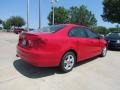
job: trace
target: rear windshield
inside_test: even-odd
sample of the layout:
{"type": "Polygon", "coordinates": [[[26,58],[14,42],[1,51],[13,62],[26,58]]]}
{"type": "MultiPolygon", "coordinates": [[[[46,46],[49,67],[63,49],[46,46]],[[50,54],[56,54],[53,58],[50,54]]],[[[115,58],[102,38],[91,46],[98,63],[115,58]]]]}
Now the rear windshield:
{"type": "Polygon", "coordinates": [[[56,32],[65,27],[64,25],[52,25],[50,26],[41,28],[39,31],[40,32],[47,32],[52,33],[56,32]]]}

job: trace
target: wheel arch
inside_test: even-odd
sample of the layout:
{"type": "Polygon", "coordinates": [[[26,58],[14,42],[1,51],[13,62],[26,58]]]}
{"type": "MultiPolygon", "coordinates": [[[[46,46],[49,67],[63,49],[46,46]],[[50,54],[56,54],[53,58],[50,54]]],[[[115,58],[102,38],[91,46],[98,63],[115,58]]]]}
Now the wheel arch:
{"type": "Polygon", "coordinates": [[[77,61],[77,52],[73,49],[69,49],[71,50],[66,51],[64,54],[68,52],[73,52],[75,54],[76,58],[77,61]]]}
{"type": "Polygon", "coordinates": [[[77,52],[73,49],[68,49],[70,50],[66,50],[62,55],[59,65],[60,65],[62,59],[64,55],[68,52],[73,52],[74,53],[76,58],[76,62],[77,62],[77,58],[78,58],[77,52]]]}

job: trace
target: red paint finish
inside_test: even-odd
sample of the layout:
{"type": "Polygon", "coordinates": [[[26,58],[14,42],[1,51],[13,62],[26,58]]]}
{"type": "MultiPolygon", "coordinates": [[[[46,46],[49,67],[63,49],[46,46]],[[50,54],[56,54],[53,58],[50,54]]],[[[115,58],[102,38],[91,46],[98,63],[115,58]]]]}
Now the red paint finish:
{"type": "MultiPolygon", "coordinates": [[[[17,47],[17,56],[18,56],[24,61],[38,67],[44,67],[59,66],[61,59],[64,54],[70,50],[74,51],[75,54],[76,52],[77,62],[80,61],[85,60],[87,59],[95,56],[101,54],[102,48],[106,45],[106,41],[102,39],[94,38],[86,38],[74,37],[70,37],[68,34],[71,29],[72,28],[79,25],[70,24],[66,24],[65,27],[58,31],[53,33],[42,33],[38,32],[34,33],[24,33],[19,36],[19,41],[17,47]],[[25,43],[24,41],[25,39],[25,43]]],[[[80,26],[78,27],[82,27],[84,26],[80,26]]]]}

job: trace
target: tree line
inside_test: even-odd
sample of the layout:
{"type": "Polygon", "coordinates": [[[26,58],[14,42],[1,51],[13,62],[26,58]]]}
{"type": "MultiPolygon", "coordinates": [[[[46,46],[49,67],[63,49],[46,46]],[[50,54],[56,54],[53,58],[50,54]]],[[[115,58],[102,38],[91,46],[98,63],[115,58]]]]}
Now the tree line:
{"type": "MultiPolygon", "coordinates": [[[[74,6],[69,8],[70,9],[66,9],[63,7],[55,7],[55,24],[70,24],[68,23],[78,24],[82,25],[87,26],[93,29],[93,31],[94,31],[101,34],[106,34],[110,32],[116,31],[120,31],[120,26],[119,28],[120,20],[120,0],[103,0],[103,14],[101,16],[105,22],[109,22],[119,24],[116,27],[112,28],[108,28],[101,26],[97,26],[97,20],[94,14],[89,10],[88,10],[86,6],[82,5],[78,7],[74,6]]],[[[2,21],[0,18],[0,24],[2,24],[4,29],[11,29],[11,27],[18,27],[18,28],[23,26],[25,25],[25,21],[22,17],[18,16],[13,16],[11,17],[5,21],[2,21]]],[[[48,16],[49,25],[53,25],[52,24],[53,11],[51,11],[48,16]]]]}
{"type": "MultiPolygon", "coordinates": [[[[63,8],[65,7],[56,7],[55,10],[55,24],[64,23],[72,23],[84,25],[91,26],[96,26],[97,24],[97,19],[96,19],[94,14],[90,11],[88,10],[86,6],[82,5],[79,7],[71,7],[68,9],[63,8]]],[[[103,14],[101,16],[105,22],[117,23],[119,26],[120,22],[120,0],[103,0],[103,14]]],[[[50,26],[52,23],[52,18],[53,14],[52,14],[53,12],[51,11],[48,17],[49,23],[50,26]]]]}
{"type": "MultiPolygon", "coordinates": [[[[71,23],[83,25],[88,26],[96,26],[97,24],[97,19],[96,19],[94,14],[90,11],[88,10],[86,6],[82,5],[79,7],[74,6],[76,7],[71,7],[68,9],[63,8],[65,7],[55,7],[54,11],[55,13],[55,19],[54,20],[55,24],[66,24],[71,23]]],[[[52,10],[48,16],[49,24],[50,26],[52,23],[53,12],[52,10]]]]}
{"type": "Polygon", "coordinates": [[[107,28],[103,26],[95,26],[97,27],[93,27],[92,30],[97,33],[100,34],[104,34],[105,35],[111,32],[120,32],[120,27],[119,26],[108,28],[107,28]]]}
{"type": "Polygon", "coordinates": [[[18,16],[13,16],[11,17],[5,21],[2,21],[0,18],[0,24],[2,24],[3,28],[3,29],[7,29],[8,30],[12,28],[12,27],[17,28],[15,27],[19,28],[25,25],[25,21],[22,17],[18,16]]]}

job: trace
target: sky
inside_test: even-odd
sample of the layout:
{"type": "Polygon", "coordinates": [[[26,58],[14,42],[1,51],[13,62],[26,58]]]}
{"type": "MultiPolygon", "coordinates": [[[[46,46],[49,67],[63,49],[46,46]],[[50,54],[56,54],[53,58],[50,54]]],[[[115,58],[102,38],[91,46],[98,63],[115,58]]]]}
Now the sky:
{"type": "MultiPolygon", "coordinates": [[[[97,23],[98,26],[104,26],[108,28],[109,27],[115,27],[116,24],[112,24],[108,22],[104,22],[101,17],[100,15],[102,15],[103,11],[103,9],[102,0],[59,0],[57,4],[55,5],[58,6],[56,7],[63,6],[67,9],[68,9],[72,6],[78,6],[83,5],[87,6],[87,9],[91,11],[92,11],[93,14],[95,14],[95,18],[96,16],[98,22],[97,23]]],[[[26,4],[27,6],[27,0],[0,0],[0,19],[5,20],[12,16],[20,16],[24,18],[26,22],[26,17],[27,17],[26,13],[27,9],[26,6],[27,8],[26,4]]],[[[30,0],[30,11],[29,15],[30,13],[29,19],[30,27],[33,28],[38,28],[39,21],[38,16],[39,15],[38,12],[38,4],[39,0],[30,0]]],[[[51,10],[51,5],[50,1],[52,0],[41,0],[41,19],[42,27],[48,25],[48,22],[47,17],[49,13],[51,10]]]]}

